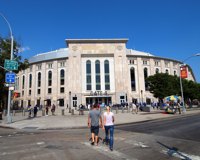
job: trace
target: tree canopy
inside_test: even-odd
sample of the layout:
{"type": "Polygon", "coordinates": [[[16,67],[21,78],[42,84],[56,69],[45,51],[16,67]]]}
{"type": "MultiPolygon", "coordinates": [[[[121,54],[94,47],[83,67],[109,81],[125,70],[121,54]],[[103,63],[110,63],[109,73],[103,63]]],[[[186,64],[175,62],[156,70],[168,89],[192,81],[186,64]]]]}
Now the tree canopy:
{"type": "MultiPolygon", "coordinates": [[[[167,96],[174,95],[181,95],[180,85],[180,81],[179,77],[170,75],[166,73],[158,73],[154,75],[148,77],[147,80],[149,87],[149,91],[157,98],[162,99],[167,96]]],[[[199,84],[195,82],[184,79],[182,79],[183,88],[184,98],[187,102],[188,99],[192,100],[195,99],[200,99],[200,84],[199,84]]]]}

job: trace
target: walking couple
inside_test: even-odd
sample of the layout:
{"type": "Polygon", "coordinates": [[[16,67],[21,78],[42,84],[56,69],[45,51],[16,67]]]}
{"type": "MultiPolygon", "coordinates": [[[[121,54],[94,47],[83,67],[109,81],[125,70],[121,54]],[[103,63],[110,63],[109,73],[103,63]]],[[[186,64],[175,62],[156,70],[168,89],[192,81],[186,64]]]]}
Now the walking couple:
{"type": "Polygon", "coordinates": [[[113,150],[114,137],[113,139],[114,129],[114,115],[112,111],[111,113],[110,106],[107,106],[106,108],[106,112],[104,112],[103,117],[103,122],[102,120],[101,113],[98,107],[99,106],[95,104],[94,103],[93,108],[89,113],[88,118],[88,127],[90,128],[92,136],[91,145],[98,145],[99,137],[98,138],[99,131],[99,127],[102,127],[103,130],[105,130],[105,139],[107,145],[108,143],[111,151],[113,150]]]}

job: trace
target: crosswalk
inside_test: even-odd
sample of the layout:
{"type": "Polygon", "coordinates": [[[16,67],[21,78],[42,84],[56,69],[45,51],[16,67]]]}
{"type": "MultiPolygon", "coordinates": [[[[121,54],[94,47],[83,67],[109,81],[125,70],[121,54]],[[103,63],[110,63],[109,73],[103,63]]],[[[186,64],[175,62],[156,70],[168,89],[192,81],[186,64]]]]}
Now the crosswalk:
{"type": "Polygon", "coordinates": [[[88,142],[83,142],[82,144],[101,153],[102,154],[103,154],[108,157],[115,160],[123,159],[124,160],[137,160],[134,158],[132,158],[125,154],[116,150],[114,150],[111,152],[109,148],[106,146],[102,145],[94,146],[90,146],[92,145],[88,142]]]}
{"type": "MultiPolygon", "coordinates": [[[[89,141],[79,141],[73,142],[75,146],[79,146],[79,154],[83,154],[82,149],[84,148],[86,152],[91,153],[89,152],[94,151],[97,155],[96,159],[98,160],[98,156],[102,155],[105,159],[116,160],[139,160],[141,155],[141,154],[158,155],[164,158],[161,159],[167,159],[188,160],[200,160],[200,156],[188,154],[183,152],[165,148],[161,146],[159,147],[152,146],[146,143],[148,141],[142,141],[138,140],[134,137],[129,137],[128,139],[119,135],[114,138],[115,142],[113,151],[110,151],[109,147],[101,142],[98,146],[92,146],[89,141]],[[152,150],[155,153],[151,153],[152,150]]],[[[67,150],[70,150],[70,147],[66,148],[59,143],[60,147],[56,148],[56,144],[51,144],[47,141],[36,141],[33,143],[20,143],[16,145],[9,145],[9,143],[0,147],[0,159],[4,160],[11,159],[11,157],[17,157],[14,159],[25,160],[37,160],[41,159],[46,160],[62,160],[61,156],[63,153],[63,157],[65,157],[67,150]],[[16,158],[20,155],[24,155],[19,158],[16,158]]],[[[19,133],[11,134],[6,136],[11,138],[12,138],[15,134],[17,138],[19,133]]],[[[64,158],[66,160],[71,158],[64,158]]],[[[5,137],[3,135],[1,138],[5,137]]],[[[33,133],[28,133],[31,134],[33,133]]],[[[73,147],[76,148],[78,147],[73,147]]]]}
{"type": "MultiPolygon", "coordinates": [[[[99,152],[99,153],[103,154],[108,157],[114,160],[121,160],[119,159],[126,160],[136,160],[138,159],[130,155],[128,155],[122,152],[117,149],[115,149],[112,151],[110,151],[108,146],[101,144],[100,144],[97,146],[93,146],[88,142],[82,142],[82,144],[94,150],[99,152]]],[[[182,152],[174,151],[176,150],[167,149],[163,149],[157,148],[160,153],[164,155],[167,155],[168,158],[165,159],[172,158],[183,160],[200,160],[200,156],[193,155],[182,152]]],[[[134,147],[144,149],[150,149],[153,147],[149,146],[143,142],[132,139],[128,139],[128,140],[124,138],[120,137],[115,137],[115,141],[121,142],[119,143],[124,143],[126,146],[126,144],[131,146],[129,147],[134,147]]],[[[152,154],[154,154],[153,152],[152,154]]]]}

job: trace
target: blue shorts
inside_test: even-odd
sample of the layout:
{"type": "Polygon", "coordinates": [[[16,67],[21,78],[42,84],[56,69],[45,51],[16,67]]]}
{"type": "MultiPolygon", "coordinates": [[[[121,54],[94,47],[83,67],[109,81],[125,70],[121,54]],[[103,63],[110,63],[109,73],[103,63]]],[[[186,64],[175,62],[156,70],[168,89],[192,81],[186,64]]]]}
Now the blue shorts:
{"type": "Polygon", "coordinates": [[[98,137],[99,131],[99,126],[91,126],[91,133],[94,133],[96,137],[97,135],[98,137]]]}

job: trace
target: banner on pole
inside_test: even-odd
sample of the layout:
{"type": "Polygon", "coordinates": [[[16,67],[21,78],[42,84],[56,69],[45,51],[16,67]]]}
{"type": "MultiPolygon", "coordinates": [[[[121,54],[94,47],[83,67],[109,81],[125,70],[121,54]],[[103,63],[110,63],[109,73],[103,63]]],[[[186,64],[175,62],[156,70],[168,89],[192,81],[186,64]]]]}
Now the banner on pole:
{"type": "Polygon", "coordinates": [[[187,78],[188,76],[187,66],[181,66],[180,69],[181,78],[187,78]]]}

